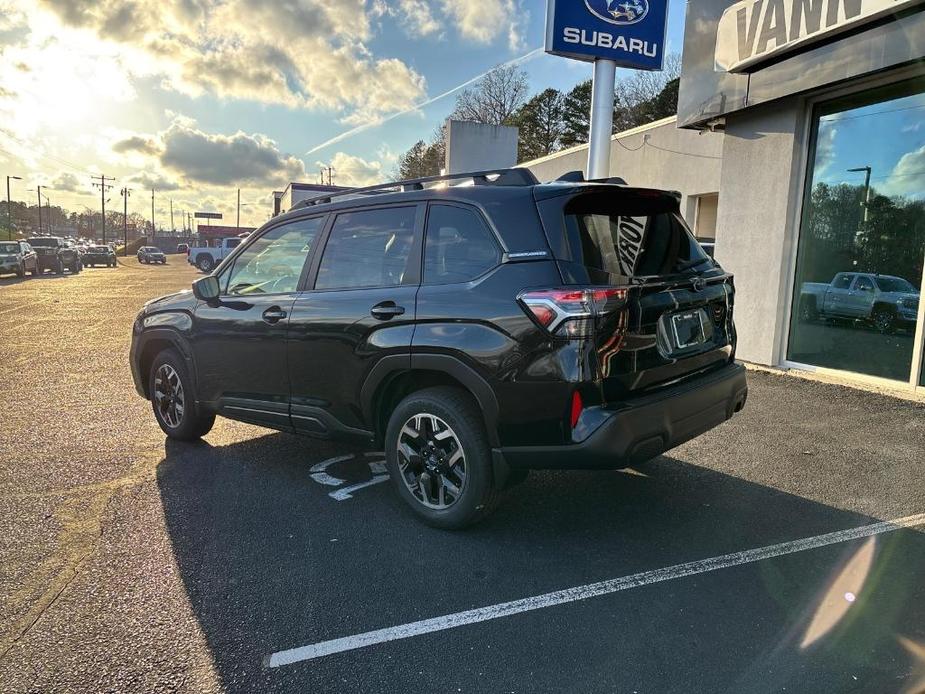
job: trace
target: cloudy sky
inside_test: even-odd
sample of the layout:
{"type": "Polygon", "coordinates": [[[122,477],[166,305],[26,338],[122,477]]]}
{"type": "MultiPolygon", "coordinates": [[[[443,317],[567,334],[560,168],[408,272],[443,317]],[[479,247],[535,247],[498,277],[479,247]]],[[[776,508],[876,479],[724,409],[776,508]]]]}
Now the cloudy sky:
{"type": "Polygon", "coordinates": [[[865,173],[848,171],[853,168],[871,166],[871,186],[880,194],[925,199],[925,93],[920,93],[824,116],[821,121],[814,174],[815,180],[835,185],[842,183],[862,186],[865,173]]]}
{"type": "MultiPolygon", "coordinates": [[[[99,194],[89,186],[92,173],[117,177],[109,205],[121,207],[118,188],[131,187],[130,210],[150,215],[150,188],[157,188],[158,224],[165,224],[169,198],[177,210],[218,210],[234,223],[235,188],[242,188],[242,224],[257,224],[269,217],[269,193],[293,180],[317,182],[319,165],[330,164],[336,169],[335,184],[373,183],[394,168],[397,156],[417,140],[427,138],[452,108],[455,88],[499,63],[522,58],[534,91],[550,86],[566,89],[591,75],[587,64],[541,55],[546,0],[113,0],[0,0],[0,174],[20,175],[26,180],[13,182],[13,198],[34,200],[36,185],[47,185],[51,202],[76,210],[99,207],[99,194]]],[[[681,50],[684,3],[672,0],[669,15],[669,51],[681,50]]]]}

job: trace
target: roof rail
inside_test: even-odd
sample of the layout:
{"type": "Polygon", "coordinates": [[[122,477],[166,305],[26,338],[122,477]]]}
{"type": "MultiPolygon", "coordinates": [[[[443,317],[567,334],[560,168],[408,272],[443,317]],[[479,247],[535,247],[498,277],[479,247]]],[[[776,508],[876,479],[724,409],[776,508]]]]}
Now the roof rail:
{"type": "Polygon", "coordinates": [[[424,177],[420,178],[393,182],[335,192],[329,195],[325,194],[301,201],[291,208],[296,209],[330,202],[334,199],[339,197],[396,192],[404,192],[416,190],[423,190],[426,184],[465,179],[470,179],[474,185],[517,186],[535,185],[540,183],[529,169],[519,167],[424,177]]]}

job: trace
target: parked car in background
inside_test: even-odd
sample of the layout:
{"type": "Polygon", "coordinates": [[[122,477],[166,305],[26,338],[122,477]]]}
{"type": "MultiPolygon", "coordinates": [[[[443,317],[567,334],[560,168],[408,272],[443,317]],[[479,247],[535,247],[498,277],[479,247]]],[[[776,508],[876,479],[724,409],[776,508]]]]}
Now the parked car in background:
{"type": "Polygon", "coordinates": [[[189,244],[185,243],[181,243],[177,245],[176,252],[179,253],[188,253],[190,248],[189,244]]]}
{"type": "Polygon", "coordinates": [[[0,243],[0,274],[13,273],[22,278],[29,271],[33,276],[39,274],[37,254],[27,242],[21,241],[6,241],[0,243]]]}
{"type": "Polygon", "coordinates": [[[898,327],[909,327],[914,328],[917,318],[920,297],[919,292],[911,283],[901,277],[871,273],[839,272],[829,284],[807,282],[802,285],[799,307],[800,320],[809,321],[821,318],[853,319],[871,324],[882,332],[890,332],[898,327]]]}
{"type": "Polygon", "coordinates": [[[237,237],[223,238],[216,246],[192,246],[189,251],[187,259],[189,263],[194,265],[204,272],[210,272],[230,253],[241,244],[244,239],[237,237]]]}
{"type": "Polygon", "coordinates": [[[166,256],[159,248],[151,246],[140,247],[138,251],[137,256],[139,262],[149,264],[155,263],[166,264],[166,256]]]}
{"type": "Polygon", "coordinates": [[[53,236],[27,238],[30,246],[36,251],[38,258],[38,269],[40,274],[50,269],[57,274],[62,274],[66,268],[73,274],[79,273],[83,267],[78,250],[70,245],[62,238],[53,236]]]}
{"type": "Polygon", "coordinates": [[[732,277],[703,252],[684,222],[674,193],[601,182],[539,182],[527,169],[512,169],[488,174],[445,176],[370,188],[376,195],[346,195],[304,202],[255,231],[214,274],[196,280],[188,291],[147,302],[133,325],[130,359],[136,390],[151,402],[155,419],[170,438],[190,441],[208,433],[218,415],[315,437],[356,439],[384,451],[395,491],[423,521],[444,528],[459,528],[479,520],[496,505],[503,490],[535,468],[610,469],[639,465],[729,419],[746,404],[746,369],[735,362],[734,289],[732,277]],[[469,185],[445,185],[461,178],[469,185]]]}
{"type": "Polygon", "coordinates": [[[116,267],[117,263],[115,252],[111,247],[102,245],[95,245],[87,248],[82,255],[82,261],[85,266],[94,267],[97,265],[104,265],[108,267],[116,267]]]}

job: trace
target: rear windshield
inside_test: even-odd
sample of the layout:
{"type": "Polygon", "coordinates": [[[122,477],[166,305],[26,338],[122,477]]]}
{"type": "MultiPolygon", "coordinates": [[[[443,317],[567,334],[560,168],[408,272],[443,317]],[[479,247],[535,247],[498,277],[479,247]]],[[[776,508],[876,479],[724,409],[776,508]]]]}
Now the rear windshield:
{"type": "Polygon", "coordinates": [[[95,246],[90,248],[90,250],[97,253],[107,253],[110,251],[109,247],[105,246],[95,246]]]}
{"type": "Polygon", "coordinates": [[[49,238],[32,238],[27,241],[33,246],[44,247],[57,247],[59,244],[59,239],[55,237],[49,238]]]}
{"type": "Polygon", "coordinates": [[[0,243],[0,253],[12,254],[20,252],[20,246],[16,243],[0,243]]]}
{"type": "Polygon", "coordinates": [[[613,284],[625,282],[631,278],[678,274],[686,271],[701,270],[710,263],[709,257],[696,242],[678,213],[675,201],[664,196],[647,197],[609,192],[579,195],[567,203],[564,210],[564,244],[560,244],[565,260],[583,265],[591,282],[613,284]]]}

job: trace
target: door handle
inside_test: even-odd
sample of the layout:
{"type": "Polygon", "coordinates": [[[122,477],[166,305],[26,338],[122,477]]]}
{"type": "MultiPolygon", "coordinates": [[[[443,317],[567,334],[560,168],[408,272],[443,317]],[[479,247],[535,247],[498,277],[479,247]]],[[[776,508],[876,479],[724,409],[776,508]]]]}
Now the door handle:
{"type": "Polygon", "coordinates": [[[274,306],[265,310],[262,315],[264,321],[270,324],[274,324],[286,318],[288,314],[278,306],[274,306]]]}
{"type": "Polygon", "coordinates": [[[394,317],[402,315],[405,313],[404,307],[398,306],[393,301],[386,301],[378,304],[371,308],[370,312],[373,317],[380,320],[388,320],[394,317]]]}

